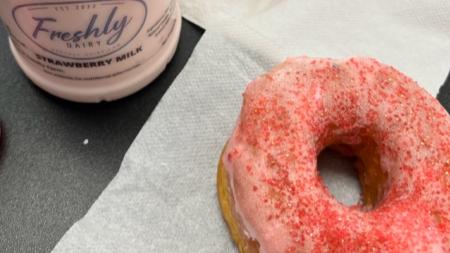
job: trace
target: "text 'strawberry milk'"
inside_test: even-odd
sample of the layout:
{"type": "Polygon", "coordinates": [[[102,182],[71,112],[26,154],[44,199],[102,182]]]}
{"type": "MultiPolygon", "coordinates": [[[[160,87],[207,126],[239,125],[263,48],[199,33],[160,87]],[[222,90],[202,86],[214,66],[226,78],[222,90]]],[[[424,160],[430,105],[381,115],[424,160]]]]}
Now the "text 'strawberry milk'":
{"type": "Polygon", "coordinates": [[[0,0],[0,15],[10,35],[10,45],[15,59],[26,74],[35,84],[52,94],[69,100],[81,102],[94,102],[114,100],[132,94],[147,85],[159,75],[173,56],[179,39],[181,24],[181,17],[177,0],[85,0],[75,1],[53,0],[0,0]]]}

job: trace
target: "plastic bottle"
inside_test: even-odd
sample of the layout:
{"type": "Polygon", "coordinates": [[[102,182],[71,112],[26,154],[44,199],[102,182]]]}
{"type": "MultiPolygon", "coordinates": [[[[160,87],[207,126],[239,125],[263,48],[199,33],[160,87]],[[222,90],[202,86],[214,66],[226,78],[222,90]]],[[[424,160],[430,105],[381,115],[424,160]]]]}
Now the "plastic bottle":
{"type": "Polygon", "coordinates": [[[13,0],[0,0],[0,15],[10,35],[10,46],[16,61],[27,76],[37,85],[53,95],[69,100],[80,102],[94,102],[115,100],[131,94],[146,86],[160,74],[173,56],[178,43],[181,27],[181,17],[177,0],[87,0],[83,1],[13,0]]]}

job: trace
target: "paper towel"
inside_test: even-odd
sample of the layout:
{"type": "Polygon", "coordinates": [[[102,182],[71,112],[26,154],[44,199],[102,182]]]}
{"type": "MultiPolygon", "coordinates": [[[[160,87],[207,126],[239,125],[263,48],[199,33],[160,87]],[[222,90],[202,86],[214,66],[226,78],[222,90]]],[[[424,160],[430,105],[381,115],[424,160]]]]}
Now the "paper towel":
{"type": "MultiPolygon", "coordinates": [[[[216,197],[216,166],[222,147],[231,133],[241,105],[241,95],[247,83],[289,55],[300,55],[338,57],[357,55],[372,56],[398,68],[421,83],[431,94],[436,94],[446,75],[450,64],[450,36],[446,29],[450,26],[450,5],[445,1],[415,2],[415,6],[407,1],[387,2],[347,1],[279,1],[253,15],[245,16],[236,21],[242,10],[228,14],[207,17],[199,15],[209,10],[195,9],[187,14],[197,18],[198,22],[205,22],[209,29],[198,45],[186,67],[170,88],[128,151],[119,172],[85,216],[70,229],[55,248],[55,252],[231,252],[235,250],[221,216],[216,197]]],[[[353,201],[350,192],[355,190],[354,181],[341,185],[328,180],[344,200],[353,201]]],[[[332,179],[338,177],[329,169],[327,178],[332,179]]],[[[207,1],[192,0],[192,3],[206,3],[207,1]]]]}
{"type": "Polygon", "coordinates": [[[444,0],[401,0],[393,1],[387,0],[373,1],[357,0],[333,1],[323,0],[311,1],[305,0],[301,1],[259,0],[243,1],[239,4],[229,1],[212,0],[208,1],[198,0],[184,0],[182,4],[186,16],[211,29],[226,31],[232,39],[240,41],[250,48],[254,39],[253,34],[259,34],[272,44],[279,52],[274,60],[289,56],[302,55],[338,58],[354,56],[367,56],[374,57],[386,64],[393,65],[402,72],[406,73],[421,84],[432,94],[436,95],[439,88],[444,82],[450,66],[450,1],[444,0]],[[230,16],[235,20],[240,18],[239,27],[227,24],[230,16]],[[245,26],[254,33],[243,33],[240,27],[245,26]],[[187,7],[192,5],[198,7],[193,10],[187,7]],[[208,5],[202,5],[206,1],[208,5]],[[257,10],[251,13],[251,9],[257,10]],[[240,12],[234,9],[239,8],[240,12]]]}
{"type": "Polygon", "coordinates": [[[206,33],[197,47],[185,69],[171,86],[130,148],[117,175],[83,219],[75,224],[57,245],[54,252],[219,252],[232,252],[233,246],[221,217],[216,196],[216,177],[217,163],[223,146],[231,132],[241,104],[241,94],[247,82],[270,67],[271,63],[267,59],[246,50],[214,33],[206,33]]]}
{"type": "Polygon", "coordinates": [[[225,1],[221,0],[181,0],[180,4],[184,17],[201,26],[208,28],[208,26],[219,21],[233,19],[243,19],[257,15],[262,12],[269,10],[279,3],[286,0],[229,0],[225,1]]]}

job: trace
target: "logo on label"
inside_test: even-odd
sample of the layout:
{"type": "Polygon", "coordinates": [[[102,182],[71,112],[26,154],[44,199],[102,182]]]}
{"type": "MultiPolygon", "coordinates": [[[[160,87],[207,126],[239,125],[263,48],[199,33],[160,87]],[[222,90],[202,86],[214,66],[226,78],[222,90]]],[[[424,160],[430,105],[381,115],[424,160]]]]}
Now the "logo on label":
{"type": "Polygon", "coordinates": [[[65,58],[80,60],[87,60],[101,58],[117,52],[131,42],[140,32],[147,18],[147,8],[143,0],[93,0],[91,1],[65,2],[60,2],[29,4],[17,6],[13,10],[13,16],[17,25],[27,37],[42,49],[52,54],[65,58]]]}

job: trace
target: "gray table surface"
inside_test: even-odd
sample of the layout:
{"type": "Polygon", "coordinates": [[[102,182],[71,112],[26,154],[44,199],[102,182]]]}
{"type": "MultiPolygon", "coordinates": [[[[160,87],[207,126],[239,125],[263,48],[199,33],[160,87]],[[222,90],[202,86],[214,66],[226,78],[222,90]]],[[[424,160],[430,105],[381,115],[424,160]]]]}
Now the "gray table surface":
{"type": "Polygon", "coordinates": [[[3,130],[0,140],[0,252],[50,252],[70,226],[83,216],[117,172],[123,157],[128,148],[162,96],[186,63],[203,32],[200,28],[184,20],[179,45],[176,54],[164,73],[150,85],[138,93],[127,98],[115,102],[90,105],[67,102],[47,94],[35,86],[23,75],[9,51],[6,32],[0,24],[0,120],[3,130]],[[89,145],[83,145],[84,139],[89,139],[89,145]]]}

